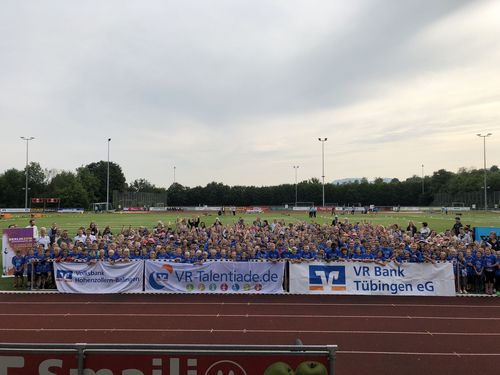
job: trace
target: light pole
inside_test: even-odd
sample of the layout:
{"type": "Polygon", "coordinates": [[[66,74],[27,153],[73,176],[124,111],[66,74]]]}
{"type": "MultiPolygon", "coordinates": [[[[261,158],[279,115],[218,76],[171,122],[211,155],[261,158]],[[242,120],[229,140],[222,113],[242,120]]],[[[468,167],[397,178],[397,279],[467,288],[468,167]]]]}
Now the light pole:
{"type": "Polygon", "coordinates": [[[110,144],[111,138],[108,138],[107,166],[107,187],[106,206],[106,210],[108,213],[109,209],[109,190],[110,182],[109,184],[110,178],[110,144]]]}
{"type": "Polygon", "coordinates": [[[295,206],[297,206],[298,195],[297,192],[297,173],[299,166],[293,166],[293,168],[295,171],[295,206]]]}
{"type": "Polygon", "coordinates": [[[176,166],[174,166],[173,169],[173,182],[175,185],[176,181],[176,166]]]}
{"type": "Polygon", "coordinates": [[[485,135],[479,134],[477,134],[478,137],[482,137],[483,139],[483,145],[484,165],[484,207],[485,213],[487,210],[487,192],[486,173],[486,144],[485,142],[487,137],[491,136],[492,134],[493,133],[489,133],[485,135]]]}
{"type": "Polygon", "coordinates": [[[26,156],[25,179],[25,210],[27,210],[28,206],[28,167],[29,169],[28,162],[29,142],[30,141],[36,138],[32,137],[19,137],[23,140],[26,141],[26,156]]]}
{"type": "Polygon", "coordinates": [[[422,196],[425,192],[424,185],[424,164],[422,164],[422,196]]]}
{"type": "Polygon", "coordinates": [[[325,186],[324,177],[325,179],[324,170],[324,144],[327,140],[326,136],[325,138],[318,138],[318,139],[322,144],[322,206],[325,207],[325,195],[324,184],[325,186]]]}

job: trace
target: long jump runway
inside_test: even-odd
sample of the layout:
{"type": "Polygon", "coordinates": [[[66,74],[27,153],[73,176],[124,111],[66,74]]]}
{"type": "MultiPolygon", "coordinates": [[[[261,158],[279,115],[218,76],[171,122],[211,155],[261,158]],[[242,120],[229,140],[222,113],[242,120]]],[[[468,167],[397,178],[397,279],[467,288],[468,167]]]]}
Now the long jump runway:
{"type": "Polygon", "coordinates": [[[298,338],[305,344],[335,344],[339,346],[336,368],[339,375],[364,374],[473,374],[500,374],[500,298],[452,298],[344,296],[311,296],[269,295],[265,296],[223,295],[89,295],[45,294],[1,294],[0,299],[0,342],[53,343],[96,343],[233,344],[292,345],[298,338]]]}

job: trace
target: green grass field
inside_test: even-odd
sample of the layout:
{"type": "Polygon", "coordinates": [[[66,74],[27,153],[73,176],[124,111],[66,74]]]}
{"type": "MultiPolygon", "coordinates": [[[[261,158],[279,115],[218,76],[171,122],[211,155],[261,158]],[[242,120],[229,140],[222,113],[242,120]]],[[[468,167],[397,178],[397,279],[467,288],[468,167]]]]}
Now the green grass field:
{"type": "MultiPolygon", "coordinates": [[[[137,227],[142,225],[151,228],[160,220],[167,225],[176,223],[177,218],[196,216],[192,214],[174,213],[164,213],[152,214],[138,213],[130,214],[120,213],[100,214],[87,213],[83,214],[47,214],[43,217],[36,219],[36,226],[49,228],[54,221],[60,229],[68,229],[70,236],[75,236],[77,228],[82,226],[87,228],[91,221],[95,221],[102,230],[108,224],[111,228],[113,233],[118,233],[124,227],[137,227]]],[[[348,219],[352,222],[358,222],[368,221],[374,224],[380,224],[384,225],[397,224],[406,228],[409,220],[413,221],[419,228],[422,221],[427,221],[431,229],[441,232],[452,227],[455,215],[451,212],[447,215],[440,213],[379,213],[368,215],[357,214],[353,215],[339,215],[340,220],[348,219]]],[[[275,219],[282,219],[286,222],[311,221],[306,213],[297,213],[287,214],[280,212],[272,212],[265,214],[245,214],[233,216],[228,215],[219,217],[224,224],[232,223],[242,218],[251,223],[258,216],[270,222],[275,219]]],[[[500,214],[494,213],[472,212],[466,212],[461,215],[463,223],[473,226],[500,227],[500,214]]],[[[28,225],[29,215],[17,215],[12,218],[0,220],[0,227],[2,231],[11,224],[15,224],[19,227],[24,227],[28,225]]],[[[212,224],[217,216],[215,212],[209,215],[200,215],[201,219],[207,226],[212,224]]],[[[318,213],[318,217],[314,221],[320,223],[331,223],[332,215],[318,213]]],[[[3,278],[0,281],[0,290],[12,290],[12,285],[11,279],[3,278]]]]}

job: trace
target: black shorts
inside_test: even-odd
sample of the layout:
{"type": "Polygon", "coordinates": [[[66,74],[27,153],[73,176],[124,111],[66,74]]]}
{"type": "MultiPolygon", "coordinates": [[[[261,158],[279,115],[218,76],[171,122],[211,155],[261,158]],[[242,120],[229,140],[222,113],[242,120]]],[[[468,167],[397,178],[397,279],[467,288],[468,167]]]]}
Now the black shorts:
{"type": "Polygon", "coordinates": [[[48,276],[48,272],[42,272],[39,274],[43,277],[47,278],[48,276]]]}
{"type": "Polygon", "coordinates": [[[486,271],[485,269],[484,273],[485,277],[485,282],[488,283],[493,283],[495,278],[495,271],[486,271]]]}
{"type": "Polygon", "coordinates": [[[15,271],[14,274],[15,277],[23,277],[24,272],[22,271],[15,271]]]}

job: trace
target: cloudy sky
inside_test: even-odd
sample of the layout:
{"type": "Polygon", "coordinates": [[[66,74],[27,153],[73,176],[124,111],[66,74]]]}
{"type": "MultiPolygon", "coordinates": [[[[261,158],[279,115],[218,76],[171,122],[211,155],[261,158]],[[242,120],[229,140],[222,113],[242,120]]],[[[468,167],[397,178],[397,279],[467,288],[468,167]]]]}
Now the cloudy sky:
{"type": "Polygon", "coordinates": [[[427,174],[442,167],[454,171],[461,167],[483,167],[482,142],[475,133],[494,133],[487,141],[488,165],[500,163],[500,1],[400,1],[396,0],[330,1],[298,0],[124,1],[31,1],[3,0],[0,4],[0,172],[12,167],[23,168],[26,148],[19,136],[37,137],[30,145],[30,158],[48,169],[71,169],[107,157],[107,137],[111,137],[111,160],[120,163],[129,182],[141,176],[162,187],[172,183],[175,164],[177,181],[187,186],[204,185],[212,180],[229,184],[268,185],[294,181],[293,165],[299,165],[299,179],[321,177],[321,145],[317,137],[329,137],[325,145],[325,173],[327,181],[348,177],[407,177],[420,174],[423,163],[427,174]]]}

